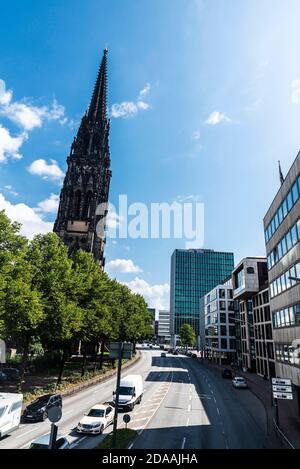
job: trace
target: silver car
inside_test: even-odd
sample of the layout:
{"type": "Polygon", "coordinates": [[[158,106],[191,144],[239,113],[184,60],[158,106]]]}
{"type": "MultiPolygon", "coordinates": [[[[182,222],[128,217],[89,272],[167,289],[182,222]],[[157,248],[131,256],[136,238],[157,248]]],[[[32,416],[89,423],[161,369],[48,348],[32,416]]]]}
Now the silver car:
{"type": "Polygon", "coordinates": [[[248,388],[248,386],[245,378],[243,377],[235,377],[232,381],[233,386],[236,388],[248,388]]]}
{"type": "MultiPolygon", "coordinates": [[[[28,449],[48,449],[49,447],[50,438],[50,434],[47,434],[40,437],[39,437],[31,442],[28,449]]],[[[69,441],[68,440],[65,436],[58,434],[56,440],[55,450],[56,449],[69,449],[70,445],[69,441]]]]}

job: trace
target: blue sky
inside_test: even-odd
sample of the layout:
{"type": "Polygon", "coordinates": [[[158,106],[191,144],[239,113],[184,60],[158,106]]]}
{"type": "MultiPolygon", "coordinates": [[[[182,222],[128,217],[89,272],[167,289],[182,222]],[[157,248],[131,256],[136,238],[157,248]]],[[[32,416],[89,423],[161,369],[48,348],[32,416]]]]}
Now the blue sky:
{"type": "MultiPolygon", "coordinates": [[[[113,0],[15,0],[11,2],[0,0],[1,17],[0,44],[0,197],[0,208],[5,208],[10,216],[22,221],[27,235],[51,230],[67,155],[79,121],[89,102],[103,48],[107,43],[109,50],[109,107],[122,102],[131,103],[132,116],[112,117],[110,142],[113,174],[110,199],[117,207],[119,194],[127,194],[129,202],[170,202],[191,196],[205,204],[205,248],[234,251],[236,264],[245,255],[265,255],[262,219],[279,186],[277,162],[280,158],[284,175],[297,154],[300,145],[300,43],[298,39],[300,5],[297,0],[278,1],[234,0],[113,0]],[[135,109],[139,94],[146,87],[143,99],[146,109],[135,109]]],[[[107,243],[107,262],[122,260],[111,265],[111,274],[143,294],[152,305],[168,307],[170,259],[173,249],[184,247],[184,240],[128,240],[107,243]]]]}

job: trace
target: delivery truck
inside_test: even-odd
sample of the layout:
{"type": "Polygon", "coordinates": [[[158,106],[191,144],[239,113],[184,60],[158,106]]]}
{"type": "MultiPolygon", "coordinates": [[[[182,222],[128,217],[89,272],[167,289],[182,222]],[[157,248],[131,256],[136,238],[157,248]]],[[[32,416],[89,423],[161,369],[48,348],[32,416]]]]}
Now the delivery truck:
{"type": "MultiPolygon", "coordinates": [[[[135,405],[141,402],[144,390],[143,387],[143,381],[141,375],[129,375],[121,379],[120,384],[119,394],[118,407],[130,410],[134,410],[133,409],[135,405]]],[[[115,401],[115,397],[116,393],[114,391],[114,403],[115,401]]]]}
{"type": "Polygon", "coordinates": [[[9,434],[18,428],[20,424],[22,409],[23,395],[18,393],[0,393],[0,439],[4,436],[9,434]]]}

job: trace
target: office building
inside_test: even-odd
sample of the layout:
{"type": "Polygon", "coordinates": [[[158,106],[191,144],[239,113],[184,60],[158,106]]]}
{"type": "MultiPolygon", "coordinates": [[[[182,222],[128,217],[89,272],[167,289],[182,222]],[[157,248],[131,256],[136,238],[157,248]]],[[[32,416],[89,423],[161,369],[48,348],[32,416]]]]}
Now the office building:
{"type": "Polygon", "coordinates": [[[205,338],[206,342],[205,347],[205,356],[212,359],[221,364],[235,362],[235,312],[232,287],[230,283],[218,285],[205,296],[205,338]]]}
{"type": "Polygon", "coordinates": [[[181,326],[186,323],[190,324],[193,328],[197,337],[200,336],[200,299],[217,285],[223,282],[225,278],[231,275],[234,265],[234,257],[233,253],[227,252],[217,252],[213,250],[205,249],[176,249],[172,255],[171,260],[170,304],[171,322],[171,334],[174,342],[179,334],[181,326]]]}
{"type": "Polygon", "coordinates": [[[265,257],[246,257],[235,268],[232,275],[233,295],[234,300],[238,302],[239,307],[236,313],[236,336],[237,362],[242,366],[262,376],[270,377],[275,375],[274,354],[268,287],[268,280],[267,261],[265,257]]]}
{"type": "Polygon", "coordinates": [[[160,344],[170,343],[170,311],[164,310],[159,310],[158,325],[158,340],[160,344]]]}
{"type": "Polygon", "coordinates": [[[273,333],[275,348],[275,355],[276,373],[278,377],[290,379],[293,384],[294,392],[294,397],[298,402],[298,410],[300,415],[300,154],[299,152],[285,179],[281,178],[281,185],[264,218],[265,241],[268,264],[268,273],[270,288],[270,305],[272,317],[273,333]]]}

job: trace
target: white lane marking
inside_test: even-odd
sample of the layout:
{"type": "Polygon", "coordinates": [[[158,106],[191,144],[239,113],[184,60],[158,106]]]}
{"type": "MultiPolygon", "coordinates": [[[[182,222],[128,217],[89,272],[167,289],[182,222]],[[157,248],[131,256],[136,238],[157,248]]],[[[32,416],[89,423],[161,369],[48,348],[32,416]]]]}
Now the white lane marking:
{"type": "Polygon", "coordinates": [[[187,428],[189,425],[189,421],[190,419],[188,417],[186,424],[187,428]]]}
{"type": "Polygon", "coordinates": [[[208,385],[211,389],[211,384],[209,383],[208,384],[208,385]]]}
{"type": "Polygon", "coordinates": [[[185,449],[184,448],[186,441],[186,437],[184,437],[183,440],[181,447],[181,449],[185,449]]]}
{"type": "Polygon", "coordinates": [[[216,403],[216,398],[215,397],[213,398],[215,403],[216,403]]]}
{"type": "Polygon", "coordinates": [[[21,438],[26,435],[34,431],[36,428],[34,428],[24,433],[22,433],[22,434],[15,437],[16,439],[21,438]]]}
{"type": "Polygon", "coordinates": [[[191,410],[191,405],[189,405],[187,410],[188,410],[189,413],[191,410]]]}
{"type": "Polygon", "coordinates": [[[218,406],[217,408],[217,412],[220,416],[220,412],[218,406]]]}
{"type": "Polygon", "coordinates": [[[128,447],[129,451],[133,446],[133,443],[131,443],[128,447]]]}
{"type": "Polygon", "coordinates": [[[76,441],[74,442],[76,443],[71,444],[70,448],[72,449],[73,448],[77,446],[87,438],[87,436],[85,436],[80,438],[76,441]]]}
{"type": "Polygon", "coordinates": [[[209,391],[212,393],[210,394],[214,394],[213,390],[209,391]]]}

